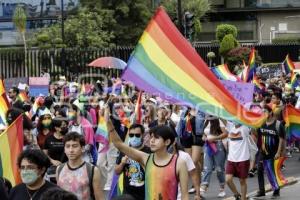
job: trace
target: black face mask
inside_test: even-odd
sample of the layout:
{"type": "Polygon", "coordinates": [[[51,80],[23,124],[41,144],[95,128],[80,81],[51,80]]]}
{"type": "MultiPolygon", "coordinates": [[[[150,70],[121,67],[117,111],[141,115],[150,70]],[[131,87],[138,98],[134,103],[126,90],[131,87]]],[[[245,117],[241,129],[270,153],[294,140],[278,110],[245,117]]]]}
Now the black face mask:
{"type": "Polygon", "coordinates": [[[67,127],[63,127],[62,129],[61,127],[61,133],[62,135],[66,135],[68,132],[68,128],[67,127]]]}

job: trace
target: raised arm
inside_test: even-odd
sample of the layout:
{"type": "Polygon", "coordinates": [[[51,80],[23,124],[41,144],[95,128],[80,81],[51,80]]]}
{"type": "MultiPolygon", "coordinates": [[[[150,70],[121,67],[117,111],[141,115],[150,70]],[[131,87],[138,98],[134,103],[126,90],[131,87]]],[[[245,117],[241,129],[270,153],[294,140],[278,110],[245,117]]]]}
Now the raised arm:
{"type": "Polygon", "coordinates": [[[105,116],[108,132],[111,140],[117,149],[126,155],[130,158],[138,162],[144,167],[145,167],[149,154],[143,152],[136,149],[130,147],[121,140],[121,139],[114,128],[109,116],[109,110],[107,107],[105,110],[105,116]]]}

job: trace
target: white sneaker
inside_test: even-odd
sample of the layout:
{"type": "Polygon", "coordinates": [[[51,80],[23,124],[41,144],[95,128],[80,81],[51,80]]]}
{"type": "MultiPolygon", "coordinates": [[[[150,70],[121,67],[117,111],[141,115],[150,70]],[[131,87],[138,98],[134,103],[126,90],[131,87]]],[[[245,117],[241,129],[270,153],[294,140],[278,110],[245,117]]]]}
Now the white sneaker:
{"type": "Polygon", "coordinates": [[[220,191],[219,195],[218,193],[218,198],[222,198],[226,196],[226,194],[224,190],[222,191],[220,191]]]}

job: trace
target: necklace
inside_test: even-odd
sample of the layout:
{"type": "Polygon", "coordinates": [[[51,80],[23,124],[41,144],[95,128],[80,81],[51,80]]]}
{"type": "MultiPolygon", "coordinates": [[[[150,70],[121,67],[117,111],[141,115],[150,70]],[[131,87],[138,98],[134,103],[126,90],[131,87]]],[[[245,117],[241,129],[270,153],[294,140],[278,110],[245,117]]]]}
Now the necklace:
{"type": "Polygon", "coordinates": [[[30,199],[31,200],[33,200],[35,196],[39,193],[40,189],[44,186],[42,185],[40,188],[31,195],[28,188],[25,186],[26,188],[27,193],[30,199]]]}

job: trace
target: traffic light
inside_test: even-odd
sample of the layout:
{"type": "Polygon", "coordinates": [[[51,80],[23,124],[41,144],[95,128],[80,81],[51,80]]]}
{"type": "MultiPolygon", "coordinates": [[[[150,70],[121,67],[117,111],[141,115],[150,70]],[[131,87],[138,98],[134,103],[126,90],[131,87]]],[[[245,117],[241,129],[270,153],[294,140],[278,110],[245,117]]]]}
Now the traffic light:
{"type": "Polygon", "coordinates": [[[184,23],[185,33],[185,37],[191,40],[192,39],[192,35],[194,32],[194,15],[189,12],[185,12],[184,15],[184,23]]]}

